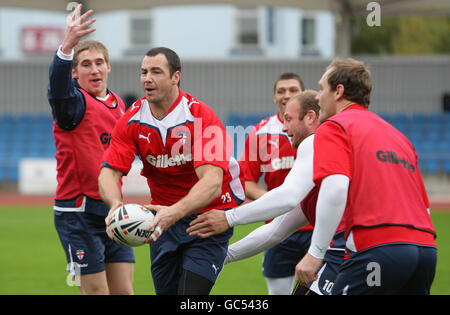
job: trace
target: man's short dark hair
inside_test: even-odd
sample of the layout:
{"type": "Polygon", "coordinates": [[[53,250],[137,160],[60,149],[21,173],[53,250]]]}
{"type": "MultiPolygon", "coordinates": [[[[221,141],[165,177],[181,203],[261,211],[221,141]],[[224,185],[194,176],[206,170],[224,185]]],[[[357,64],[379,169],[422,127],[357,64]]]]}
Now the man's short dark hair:
{"type": "Polygon", "coordinates": [[[168,62],[170,74],[171,78],[176,71],[181,71],[181,62],[179,57],[176,52],[166,47],[156,47],[151,49],[146,53],[146,56],[152,57],[157,55],[159,54],[163,54],[166,58],[168,62]]]}
{"type": "Polygon", "coordinates": [[[342,84],[344,87],[344,96],[346,99],[364,106],[368,108],[370,103],[370,96],[372,87],[371,76],[369,69],[365,65],[364,63],[351,58],[341,59],[336,57],[327,68],[327,70],[332,69],[328,76],[328,81],[331,91],[335,91],[338,84],[342,84]]]}
{"type": "Polygon", "coordinates": [[[303,81],[300,76],[294,73],[288,72],[281,74],[277,79],[274,84],[274,92],[276,91],[276,87],[279,81],[283,80],[287,80],[294,79],[298,81],[301,89],[303,92],[304,88],[305,90],[303,81]]]}
{"type": "Polygon", "coordinates": [[[314,111],[317,117],[319,117],[320,106],[319,106],[317,98],[316,100],[317,92],[313,90],[305,90],[293,96],[290,100],[290,101],[295,100],[300,104],[300,111],[299,118],[301,121],[310,110],[314,111]]]}

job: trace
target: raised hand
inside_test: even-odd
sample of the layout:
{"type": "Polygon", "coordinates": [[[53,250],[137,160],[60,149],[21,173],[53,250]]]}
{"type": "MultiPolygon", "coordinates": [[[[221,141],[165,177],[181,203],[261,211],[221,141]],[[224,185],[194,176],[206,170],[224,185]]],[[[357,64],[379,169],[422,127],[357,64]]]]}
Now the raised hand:
{"type": "Polygon", "coordinates": [[[61,51],[66,54],[71,54],[72,50],[84,36],[93,32],[97,29],[94,28],[88,28],[97,20],[94,18],[87,20],[93,13],[93,10],[89,10],[80,16],[82,5],[83,4],[79,4],[73,12],[67,19],[67,26],[64,38],[61,47],[61,51]]]}

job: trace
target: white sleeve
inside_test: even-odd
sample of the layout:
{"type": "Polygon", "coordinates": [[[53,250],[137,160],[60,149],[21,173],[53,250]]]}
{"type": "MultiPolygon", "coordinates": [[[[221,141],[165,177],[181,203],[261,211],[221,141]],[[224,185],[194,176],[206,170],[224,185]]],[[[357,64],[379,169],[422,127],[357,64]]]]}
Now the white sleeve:
{"type": "Polygon", "coordinates": [[[68,55],[63,53],[61,49],[62,46],[60,45],[57,51],[57,55],[59,58],[64,60],[69,61],[73,60],[74,54],[74,50],[73,48],[71,54],[68,55]]]}
{"type": "Polygon", "coordinates": [[[289,212],[275,218],[273,221],[258,228],[253,231],[245,237],[229,246],[227,256],[225,260],[225,263],[236,261],[253,256],[267,249],[268,249],[281,242],[293,233],[308,223],[308,222],[299,205],[289,212]]]}
{"type": "Polygon", "coordinates": [[[316,220],[310,246],[308,253],[317,258],[322,259],[331,241],[342,218],[346,206],[349,183],[349,179],[347,176],[338,174],[325,177],[322,181],[318,197],[316,208],[316,220]]]}
{"type": "Polygon", "coordinates": [[[297,157],[291,170],[285,179],[282,185],[271,190],[256,200],[252,202],[225,212],[229,227],[263,221],[276,217],[289,211],[298,205],[307,195],[314,186],[313,177],[313,145],[314,135],[311,135],[302,141],[297,151],[297,157]]]}

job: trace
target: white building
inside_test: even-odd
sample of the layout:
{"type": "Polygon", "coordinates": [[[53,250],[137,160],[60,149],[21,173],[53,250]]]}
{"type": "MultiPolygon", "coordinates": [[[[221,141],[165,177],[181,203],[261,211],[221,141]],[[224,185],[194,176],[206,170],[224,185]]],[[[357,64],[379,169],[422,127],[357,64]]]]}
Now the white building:
{"type": "MultiPolygon", "coordinates": [[[[97,21],[95,25],[97,31],[91,36],[105,43],[109,50],[112,59],[117,59],[132,55],[142,55],[151,47],[166,46],[175,50],[182,59],[206,59],[211,58],[220,59],[241,56],[280,58],[297,58],[301,56],[316,56],[330,58],[334,55],[335,28],[333,15],[326,11],[303,11],[297,8],[275,7],[240,8],[230,5],[194,6],[169,6],[137,11],[120,11],[96,14],[97,21]]],[[[0,8],[0,59],[19,59],[40,56],[47,56],[61,40],[65,28],[67,13],[5,8],[0,8]]]]}

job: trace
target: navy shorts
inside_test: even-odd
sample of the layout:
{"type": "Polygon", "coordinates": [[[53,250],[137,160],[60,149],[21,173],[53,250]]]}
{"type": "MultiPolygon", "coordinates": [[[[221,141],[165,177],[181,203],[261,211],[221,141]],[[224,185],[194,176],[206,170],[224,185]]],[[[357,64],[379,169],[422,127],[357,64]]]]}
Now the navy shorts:
{"type": "Polygon", "coordinates": [[[280,278],[292,276],[295,274],[295,267],[308,251],[311,242],[312,230],[307,230],[305,231],[299,231],[294,233],[282,242],[264,252],[263,265],[263,276],[269,278],[280,278]]]}
{"type": "Polygon", "coordinates": [[[341,294],[353,294],[357,295],[370,294],[386,294],[390,295],[399,294],[403,295],[410,294],[429,294],[431,285],[433,281],[435,273],[437,258],[437,248],[430,246],[423,246],[411,244],[389,244],[371,248],[358,252],[350,252],[349,259],[345,260],[340,269],[332,290],[332,295],[341,294]]]}
{"type": "Polygon", "coordinates": [[[318,279],[311,283],[306,286],[309,289],[319,295],[330,295],[336,278],[340,268],[344,260],[345,254],[345,250],[327,250],[326,254],[324,258],[324,262],[318,272],[318,279]]]}
{"type": "Polygon", "coordinates": [[[105,270],[105,263],[120,262],[135,262],[134,253],[133,248],[123,245],[119,245],[108,237],[106,232],[105,217],[83,212],[68,212],[54,211],[54,222],[69,265],[69,269],[72,275],[79,274],[89,274],[101,272],[105,270]]]}
{"type": "Polygon", "coordinates": [[[339,270],[345,258],[345,244],[344,231],[340,231],[334,235],[332,248],[330,248],[326,251],[321,268],[317,272],[318,279],[304,287],[301,286],[297,283],[293,291],[293,295],[307,295],[313,293],[317,295],[330,295],[339,270]]]}
{"type": "Polygon", "coordinates": [[[227,253],[229,241],[233,233],[233,229],[229,229],[223,233],[203,239],[198,237],[192,237],[187,234],[186,230],[189,226],[190,222],[198,216],[194,214],[178,221],[160,236],[156,242],[150,244],[151,270],[156,294],[165,294],[169,292],[175,292],[183,270],[188,270],[214,283],[222,269],[225,258],[227,253]]]}

